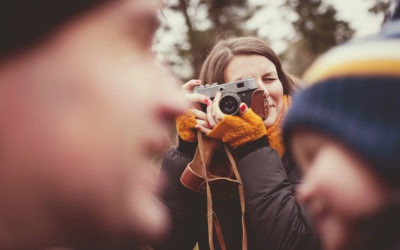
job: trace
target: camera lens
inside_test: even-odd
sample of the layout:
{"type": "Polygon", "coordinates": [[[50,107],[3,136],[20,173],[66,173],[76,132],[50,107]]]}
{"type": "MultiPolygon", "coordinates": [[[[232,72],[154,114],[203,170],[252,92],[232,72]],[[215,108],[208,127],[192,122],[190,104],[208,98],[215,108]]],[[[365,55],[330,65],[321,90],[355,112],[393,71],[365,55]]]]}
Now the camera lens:
{"type": "Polygon", "coordinates": [[[220,101],[219,106],[222,112],[229,115],[233,115],[237,113],[239,108],[240,102],[241,102],[239,97],[235,94],[229,93],[224,95],[223,95],[220,101]]]}

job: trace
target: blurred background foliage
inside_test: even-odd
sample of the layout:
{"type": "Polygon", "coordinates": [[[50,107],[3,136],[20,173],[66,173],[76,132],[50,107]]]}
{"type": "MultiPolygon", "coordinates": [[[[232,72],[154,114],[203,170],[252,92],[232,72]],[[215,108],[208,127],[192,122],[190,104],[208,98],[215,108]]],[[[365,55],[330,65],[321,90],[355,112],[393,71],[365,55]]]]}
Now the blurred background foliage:
{"type": "MultiPolygon", "coordinates": [[[[153,48],[158,57],[172,66],[173,71],[184,82],[198,77],[201,66],[205,58],[217,40],[232,36],[255,35],[267,41],[277,32],[291,33],[281,39],[280,44],[286,44],[279,51],[272,47],[278,54],[286,70],[296,77],[300,78],[308,66],[321,54],[333,46],[344,42],[353,37],[354,31],[350,23],[338,18],[338,10],[326,0],[276,0],[272,1],[256,0],[164,0],[165,7],[160,13],[161,24],[154,41],[153,48]],[[257,25],[249,25],[255,16],[262,21],[257,25]],[[282,16],[281,21],[273,22],[268,16],[282,16]],[[272,2],[278,3],[273,6],[272,2]]],[[[356,0],[359,1],[368,1],[370,5],[369,10],[364,10],[382,18],[378,22],[383,23],[390,15],[390,11],[396,0],[356,0]]],[[[164,136],[169,142],[154,158],[155,164],[159,166],[166,150],[177,143],[176,130],[174,124],[164,136]]],[[[362,11],[355,9],[354,13],[362,11]]],[[[346,0],[350,3],[355,0],[346,0]]]]}
{"type": "MultiPolygon", "coordinates": [[[[255,35],[267,41],[270,39],[267,35],[260,35],[259,30],[266,26],[271,25],[266,17],[264,24],[250,28],[247,24],[252,17],[271,7],[274,15],[284,15],[283,20],[293,27],[294,32],[284,41],[287,45],[285,50],[279,51],[279,55],[286,69],[295,76],[300,77],[308,66],[322,53],[332,47],[353,38],[354,30],[349,22],[339,18],[337,14],[338,10],[326,0],[281,0],[278,7],[271,5],[269,0],[251,4],[246,0],[164,0],[165,8],[161,12],[161,26],[154,43],[156,49],[164,45],[169,48],[163,50],[155,49],[157,53],[165,60],[172,65],[176,74],[184,81],[198,77],[202,63],[215,42],[226,37],[234,36],[255,35]],[[168,21],[168,15],[180,15],[179,24],[177,28],[168,21]],[[181,36],[170,44],[165,44],[164,37],[169,36],[181,36]],[[180,33],[173,29],[180,29],[180,33]]],[[[394,5],[395,0],[370,0],[370,14],[383,16],[382,24],[390,15],[390,10],[394,5]]],[[[270,30],[278,28],[269,26],[270,30]]],[[[348,1],[350,9],[352,1],[348,1]]]]}

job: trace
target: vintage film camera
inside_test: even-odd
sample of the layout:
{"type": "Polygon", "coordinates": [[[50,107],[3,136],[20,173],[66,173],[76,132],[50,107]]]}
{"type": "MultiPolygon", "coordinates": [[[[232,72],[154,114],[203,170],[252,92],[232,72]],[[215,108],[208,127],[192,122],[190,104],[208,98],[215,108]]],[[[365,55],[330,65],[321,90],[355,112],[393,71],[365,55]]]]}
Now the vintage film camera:
{"type": "MultiPolygon", "coordinates": [[[[197,86],[193,90],[194,93],[199,93],[208,96],[212,101],[219,90],[222,94],[219,106],[222,112],[229,115],[239,115],[239,106],[242,101],[249,107],[251,106],[251,101],[253,92],[257,89],[257,84],[255,79],[251,77],[247,77],[241,80],[233,82],[221,84],[216,83],[197,86]]],[[[203,110],[206,111],[206,105],[202,105],[203,110]]]]}

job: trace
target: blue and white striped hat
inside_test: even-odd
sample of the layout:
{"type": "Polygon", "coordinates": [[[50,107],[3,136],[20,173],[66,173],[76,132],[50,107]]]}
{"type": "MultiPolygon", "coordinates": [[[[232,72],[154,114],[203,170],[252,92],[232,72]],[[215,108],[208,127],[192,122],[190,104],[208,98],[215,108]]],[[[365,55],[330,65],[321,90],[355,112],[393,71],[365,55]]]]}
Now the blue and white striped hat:
{"type": "Polygon", "coordinates": [[[283,133],[285,144],[289,150],[288,144],[294,131],[305,128],[317,130],[334,138],[352,149],[370,163],[371,167],[387,181],[395,185],[400,185],[400,20],[386,23],[379,34],[360,40],[356,40],[330,50],[316,61],[305,74],[304,80],[308,87],[298,93],[294,98],[292,107],[285,119],[283,133]]]}

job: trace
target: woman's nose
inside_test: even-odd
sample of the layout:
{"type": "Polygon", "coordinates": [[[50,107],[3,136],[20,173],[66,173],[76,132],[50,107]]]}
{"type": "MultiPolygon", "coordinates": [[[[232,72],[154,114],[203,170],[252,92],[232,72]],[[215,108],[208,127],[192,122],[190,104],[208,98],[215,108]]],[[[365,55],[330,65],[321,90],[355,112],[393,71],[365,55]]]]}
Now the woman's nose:
{"type": "Polygon", "coordinates": [[[257,79],[257,89],[265,90],[264,91],[267,97],[269,96],[269,92],[265,85],[264,84],[260,78],[258,81],[257,79]]]}
{"type": "Polygon", "coordinates": [[[257,82],[257,88],[260,89],[265,90],[265,87],[261,79],[258,79],[257,82]]]}

